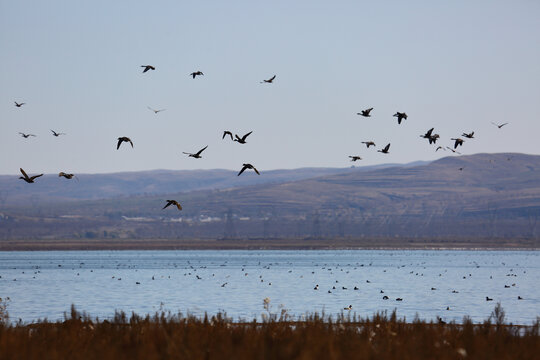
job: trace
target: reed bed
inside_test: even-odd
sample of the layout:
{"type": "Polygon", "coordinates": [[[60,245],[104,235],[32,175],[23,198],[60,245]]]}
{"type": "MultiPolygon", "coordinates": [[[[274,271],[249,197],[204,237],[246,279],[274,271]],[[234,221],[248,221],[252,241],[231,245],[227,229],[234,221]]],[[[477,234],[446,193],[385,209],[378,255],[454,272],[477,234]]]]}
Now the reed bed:
{"type": "Polygon", "coordinates": [[[290,320],[285,312],[279,316],[268,313],[262,322],[253,321],[249,322],[233,321],[222,314],[200,318],[178,314],[162,313],[144,317],[117,312],[114,318],[106,320],[93,319],[85,313],[80,313],[73,307],[64,320],[55,322],[41,321],[31,324],[0,322],[0,359],[233,359],[444,359],[537,359],[540,353],[539,318],[531,326],[517,326],[504,323],[504,312],[499,304],[489,319],[479,324],[474,324],[466,317],[462,323],[450,323],[428,322],[417,319],[411,322],[397,318],[396,313],[378,313],[369,318],[360,318],[344,313],[337,317],[314,314],[305,317],[302,321],[290,320]]]}

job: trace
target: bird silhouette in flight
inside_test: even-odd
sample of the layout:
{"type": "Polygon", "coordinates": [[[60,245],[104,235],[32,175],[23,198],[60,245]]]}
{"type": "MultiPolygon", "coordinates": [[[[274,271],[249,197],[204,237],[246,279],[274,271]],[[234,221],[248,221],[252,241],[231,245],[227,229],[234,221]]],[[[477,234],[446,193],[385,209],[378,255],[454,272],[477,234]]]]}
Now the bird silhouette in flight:
{"type": "Polygon", "coordinates": [[[474,131],[470,132],[472,133],[462,133],[462,137],[463,136],[467,138],[472,139],[474,138],[474,131]]]}
{"type": "Polygon", "coordinates": [[[117,146],[117,150],[119,149],[120,145],[124,142],[129,142],[131,145],[133,149],[133,143],[131,139],[127,137],[119,137],[118,139],[117,146]]]}
{"type": "Polygon", "coordinates": [[[242,168],[238,174],[237,176],[239,176],[247,169],[253,169],[257,175],[260,175],[259,171],[251,164],[247,163],[248,164],[244,163],[242,168]]]}
{"type": "Polygon", "coordinates": [[[61,177],[63,177],[70,180],[70,179],[74,178],[78,181],[78,177],[73,174],[62,172],[60,172],[58,176],[61,177]]]}
{"type": "Polygon", "coordinates": [[[241,137],[239,137],[236,133],[235,135],[235,139],[232,141],[235,141],[241,144],[245,144],[246,142],[246,138],[254,131],[250,131],[250,132],[246,134],[241,137]]]}
{"type": "Polygon", "coordinates": [[[447,146],[446,148],[450,150],[454,153],[456,153],[460,155],[461,155],[461,153],[455,150],[450,147],[447,146]]]}
{"type": "Polygon", "coordinates": [[[261,83],[273,83],[273,82],[276,77],[276,75],[274,75],[270,78],[262,81],[261,83]]]}
{"type": "Polygon", "coordinates": [[[510,123],[497,124],[493,122],[491,122],[491,123],[499,128],[499,129],[508,124],[510,123]]]}
{"type": "Polygon", "coordinates": [[[223,134],[222,139],[223,139],[228,135],[230,136],[231,140],[233,140],[233,136],[232,132],[228,131],[224,131],[223,134]]]}
{"type": "Polygon", "coordinates": [[[397,113],[392,116],[397,117],[398,121],[398,124],[402,124],[401,123],[404,118],[406,120],[408,117],[406,113],[405,112],[401,113],[402,112],[395,112],[397,113]]]}
{"type": "Polygon", "coordinates": [[[27,134],[20,132],[19,133],[23,138],[27,138],[31,136],[35,137],[37,135],[31,134],[27,134]]]}
{"type": "Polygon", "coordinates": [[[50,131],[53,133],[53,136],[57,137],[61,135],[65,135],[67,134],[63,133],[56,132],[53,130],[50,131]]]}
{"type": "Polygon", "coordinates": [[[376,146],[376,144],[372,141],[367,141],[363,142],[360,142],[364,144],[365,144],[368,149],[371,146],[376,146]]]}
{"type": "Polygon", "coordinates": [[[378,150],[378,152],[379,152],[387,154],[389,153],[390,143],[386,145],[386,147],[381,150],[378,150]]]}
{"type": "Polygon", "coordinates": [[[143,73],[145,73],[150,70],[155,70],[155,67],[151,65],[142,65],[139,67],[143,67],[144,68],[143,73]]]}
{"type": "Polygon", "coordinates": [[[370,112],[374,109],[372,108],[374,107],[363,110],[359,113],[356,114],[364,117],[371,117],[370,112]]]}
{"type": "Polygon", "coordinates": [[[182,210],[182,207],[178,201],[174,200],[167,200],[166,199],[167,203],[162,209],[162,210],[166,208],[171,205],[175,205],[178,209],[178,210],[182,210]]]}
{"type": "Polygon", "coordinates": [[[22,106],[26,104],[27,103],[21,102],[23,103],[17,103],[15,100],[14,102],[16,107],[20,108],[22,106]]]}
{"type": "Polygon", "coordinates": [[[349,156],[350,159],[351,157],[351,161],[354,162],[358,160],[362,160],[363,159],[359,156],[349,156]]]}
{"type": "Polygon", "coordinates": [[[147,107],[147,108],[154,112],[156,114],[160,112],[167,110],[165,109],[161,109],[157,110],[152,108],[148,106],[147,107]]]}
{"type": "Polygon", "coordinates": [[[434,128],[432,128],[428,130],[424,135],[420,135],[420,137],[428,139],[432,136],[432,131],[433,133],[434,128]]]}
{"type": "Polygon", "coordinates": [[[199,76],[204,75],[201,71],[197,71],[192,73],[189,75],[193,77],[194,80],[197,77],[195,76],[199,76]]]}
{"type": "Polygon", "coordinates": [[[441,149],[444,151],[446,151],[446,149],[441,146],[438,146],[435,151],[437,151],[441,149]]]}
{"type": "Polygon", "coordinates": [[[464,142],[464,140],[460,138],[452,138],[450,139],[455,141],[454,145],[454,149],[455,149],[459,146],[462,146],[464,142]]]}
{"type": "Polygon", "coordinates": [[[207,145],[196,153],[192,153],[184,152],[183,153],[188,155],[188,157],[192,157],[198,159],[198,158],[202,158],[201,153],[209,146],[207,145]]]}
{"type": "Polygon", "coordinates": [[[39,177],[43,176],[43,174],[36,175],[31,177],[28,176],[25,171],[21,168],[20,167],[20,172],[21,172],[23,176],[18,178],[21,179],[28,183],[34,183],[34,180],[39,177]]]}

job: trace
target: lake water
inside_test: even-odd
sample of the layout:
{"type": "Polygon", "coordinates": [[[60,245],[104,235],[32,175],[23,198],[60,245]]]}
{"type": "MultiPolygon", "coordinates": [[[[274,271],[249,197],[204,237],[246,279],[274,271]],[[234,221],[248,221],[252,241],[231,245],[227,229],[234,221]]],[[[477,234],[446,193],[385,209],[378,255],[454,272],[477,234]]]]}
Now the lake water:
{"type": "Polygon", "coordinates": [[[498,301],[502,304],[509,322],[530,325],[540,314],[540,251],[468,251],[336,250],[332,251],[58,251],[36,252],[0,252],[0,298],[10,297],[8,311],[12,320],[34,321],[45,318],[52,320],[62,319],[73,303],[79,309],[101,319],[113,316],[116,309],[145,315],[161,310],[199,315],[225,312],[234,319],[261,319],[264,298],[270,298],[270,312],[279,313],[282,307],[297,318],[307,313],[322,312],[335,315],[352,304],[352,313],[368,317],[379,311],[397,309],[398,316],[412,320],[417,313],[421,319],[431,320],[439,316],[443,319],[461,321],[466,314],[476,322],[485,321],[498,301]],[[487,295],[494,301],[486,301],[487,295]]]}

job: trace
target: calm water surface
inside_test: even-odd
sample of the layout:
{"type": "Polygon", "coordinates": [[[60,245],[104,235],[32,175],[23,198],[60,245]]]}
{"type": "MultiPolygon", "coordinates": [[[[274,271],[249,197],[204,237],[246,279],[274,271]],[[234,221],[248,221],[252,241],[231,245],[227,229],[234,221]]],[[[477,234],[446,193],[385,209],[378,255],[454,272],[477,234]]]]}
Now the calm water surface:
{"type": "Polygon", "coordinates": [[[105,318],[113,316],[116,309],[145,315],[161,310],[199,315],[223,311],[234,319],[261,319],[264,298],[270,298],[270,312],[280,313],[282,307],[297,318],[310,311],[337,314],[350,304],[357,315],[370,316],[379,311],[397,309],[398,316],[412,320],[417,313],[423,319],[431,320],[439,316],[446,320],[461,320],[466,314],[479,323],[487,318],[497,302],[501,302],[510,323],[531,324],[540,314],[540,251],[455,251],[337,250],[333,251],[58,251],[36,252],[0,252],[0,297],[11,297],[8,309],[11,319],[29,322],[45,318],[52,320],[62,319],[72,304],[94,317],[105,318]],[[486,301],[487,295],[494,301],[486,301]]]}

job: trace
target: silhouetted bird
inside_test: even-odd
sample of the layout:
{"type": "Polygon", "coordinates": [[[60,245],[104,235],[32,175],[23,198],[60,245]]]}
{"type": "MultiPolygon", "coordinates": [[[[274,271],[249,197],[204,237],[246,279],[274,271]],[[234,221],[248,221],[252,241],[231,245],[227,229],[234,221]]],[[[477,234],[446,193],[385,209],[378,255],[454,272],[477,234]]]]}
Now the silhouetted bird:
{"type": "Polygon", "coordinates": [[[370,109],[363,110],[359,113],[356,114],[364,117],[371,117],[370,112],[374,109],[372,108],[368,108],[370,109]]]}
{"type": "Polygon", "coordinates": [[[147,108],[154,112],[156,114],[160,112],[167,110],[165,109],[161,109],[157,110],[152,108],[148,106],[147,108]]]}
{"type": "Polygon", "coordinates": [[[364,142],[360,142],[367,145],[365,146],[368,148],[371,146],[375,146],[375,143],[372,141],[368,141],[364,142]]]}
{"type": "Polygon", "coordinates": [[[229,135],[231,139],[232,140],[233,140],[233,136],[232,132],[228,131],[224,131],[223,134],[222,139],[226,138],[224,137],[228,135],[229,135]]]}
{"type": "Polygon", "coordinates": [[[260,83],[273,83],[273,82],[276,77],[276,75],[273,75],[272,77],[266,80],[264,80],[260,83]]]}
{"type": "Polygon", "coordinates": [[[67,179],[71,179],[75,177],[78,181],[78,178],[73,174],[66,173],[62,172],[60,172],[58,176],[61,177],[63,177],[67,179]]]}
{"type": "Polygon", "coordinates": [[[488,297],[487,295],[486,297],[486,301],[492,301],[493,299],[488,297]]]}
{"type": "Polygon", "coordinates": [[[164,209],[171,205],[175,205],[178,209],[178,210],[182,210],[182,206],[175,200],[167,200],[166,199],[167,203],[162,209],[164,209]]]}
{"type": "Polygon", "coordinates": [[[491,123],[499,128],[499,129],[508,124],[510,123],[497,124],[493,122],[491,122],[491,123]]]}
{"type": "Polygon", "coordinates": [[[199,76],[204,75],[201,71],[198,71],[194,72],[190,74],[193,78],[194,79],[197,77],[195,76],[199,76]]]}
{"type": "Polygon", "coordinates": [[[142,65],[140,66],[144,68],[143,73],[144,73],[150,70],[155,70],[155,67],[151,65],[142,65]]]}
{"type": "Polygon", "coordinates": [[[407,117],[407,114],[405,112],[401,113],[399,112],[395,112],[397,113],[392,116],[397,117],[398,121],[398,124],[401,124],[401,122],[404,118],[406,121],[407,117]]]}
{"type": "Polygon", "coordinates": [[[467,138],[472,139],[474,138],[474,131],[470,132],[472,133],[462,133],[462,137],[463,136],[467,138]]]}
{"type": "Polygon", "coordinates": [[[22,172],[23,177],[19,177],[19,179],[21,179],[27,182],[28,183],[34,183],[34,179],[38,178],[39,177],[43,176],[43,174],[37,175],[30,177],[27,175],[25,171],[21,168],[20,169],[21,174],[22,172]]]}
{"type": "Polygon", "coordinates": [[[432,128],[428,130],[424,135],[420,135],[420,137],[428,139],[432,136],[432,131],[433,133],[434,128],[432,128]]]}
{"type": "Polygon", "coordinates": [[[457,147],[458,146],[462,146],[464,141],[463,139],[459,138],[451,138],[451,140],[455,140],[454,147],[455,150],[457,147]]]}
{"type": "Polygon", "coordinates": [[[363,159],[359,156],[349,156],[349,159],[350,157],[352,162],[353,160],[353,162],[358,160],[362,160],[363,159]]]}
{"type": "Polygon", "coordinates": [[[461,155],[461,153],[455,150],[450,147],[445,147],[450,150],[454,153],[456,153],[460,155],[461,155]]]}
{"type": "Polygon", "coordinates": [[[188,155],[188,157],[193,157],[199,159],[197,158],[202,158],[201,153],[209,146],[207,145],[196,153],[192,154],[194,153],[183,152],[183,153],[188,155]]]}
{"type": "Polygon", "coordinates": [[[50,131],[53,133],[53,136],[57,137],[61,135],[67,135],[64,133],[60,133],[56,132],[53,130],[50,131]]]}
{"type": "Polygon", "coordinates": [[[436,148],[436,152],[437,151],[441,149],[444,151],[446,151],[446,149],[441,146],[439,146],[436,148]]]}
{"type": "Polygon", "coordinates": [[[390,143],[386,145],[386,147],[381,150],[376,150],[379,152],[387,154],[389,153],[390,143]]]}
{"type": "Polygon", "coordinates": [[[248,163],[249,164],[244,163],[242,168],[238,174],[237,176],[239,176],[247,169],[252,169],[258,174],[256,175],[260,175],[259,171],[252,165],[248,163]]]}
{"type": "Polygon", "coordinates": [[[430,136],[428,140],[429,140],[429,144],[435,144],[436,142],[439,138],[440,137],[439,134],[434,134],[430,136]]]}
{"type": "Polygon", "coordinates": [[[14,102],[16,107],[20,108],[22,106],[26,104],[27,103],[21,102],[23,103],[17,103],[15,100],[14,102]]]}
{"type": "Polygon", "coordinates": [[[120,137],[118,138],[117,147],[117,151],[122,143],[123,142],[129,142],[131,145],[133,149],[133,143],[130,138],[126,137],[120,137]]]}
{"type": "Polygon", "coordinates": [[[19,133],[23,138],[27,138],[31,136],[35,137],[37,135],[31,134],[27,134],[20,132],[19,133]]]}
{"type": "Polygon", "coordinates": [[[246,143],[246,139],[252,132],[251,130],[250,132],[246,134],[242,137],[240,138],[236,133],[235,135],[235,139],[232,141],[235,141],[241,144],[245,144],[246,143]]]}

